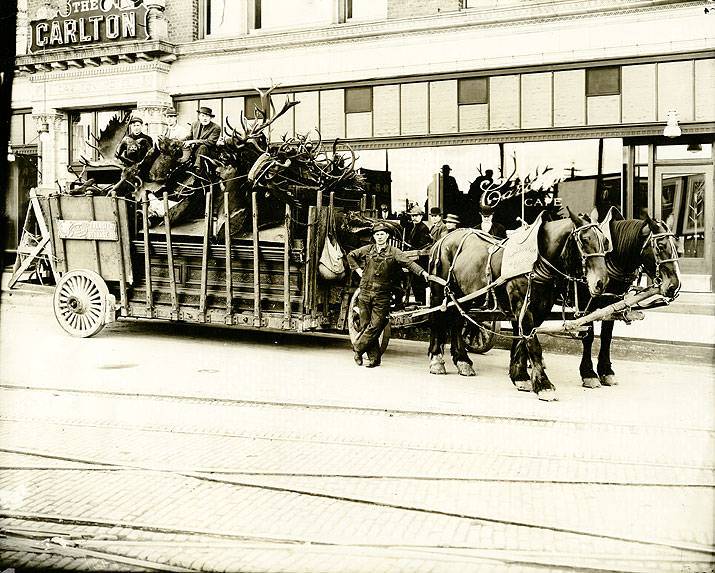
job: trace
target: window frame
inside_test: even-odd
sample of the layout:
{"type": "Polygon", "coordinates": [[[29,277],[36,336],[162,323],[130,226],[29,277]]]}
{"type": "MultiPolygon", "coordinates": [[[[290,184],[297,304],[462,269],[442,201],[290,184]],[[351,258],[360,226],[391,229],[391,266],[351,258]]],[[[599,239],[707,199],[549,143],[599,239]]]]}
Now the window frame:
{"type": "Polygon", "coordinates": [[[457,101],[458,105],[480,105],[489,104],[489,98],[490,84],[489,77],[479,76],[480,77],[459,78],[457,88],[457,101]],[[484,82],[484,98],[468,98],[466,93],[463,92],[468,88],[462,86],[467,86],[469,82],[481,82],[484,82]],[[470,100],[473,99],[476,101],[462,101],[465,100],[470,100]]]}
{"type": "MultiPolygon", "coordinates": [[[[130,115],[136,111],[136,106],[119,106],[117,107],[109,107],[86,109],[71,109],[66,111],[68,126],[67,132],[68,154],[68,164],[75,166],[81,164],[80,158],[73,158],[73,141],[72,114],[92,113],[91,126],[91,130],[94,135],[99,136],[97,125],[99,113],[108,112],[123,112],[127,115],[130,115]]],[[[97,151],[92,148],[92,158],[86,158],[97,162],[100,159],[97,151]]]]}
{"type": "Polygon", "coordinates": [[[371,113],[374,109],[374,93],[373,86],[355,86],[344,88],[344,114],[359,113],[371,113]],[[356,106],[354,98],[357,96],[359,101],[361,96],[358,96],[359,93],[369,93],[369,97],[366,105],[356,106]],[[359,109],[349,109],[352,107],[356,107],[359,109]],[[354,94],[351,98],[350,94],[354,94]],[[350,101],[352,105],[348,105],[350,101]]]}
{"type": "Polygon", "coordinates": [[[586,69],[585,78],[585,93],[587,97],[609,96],[616,95],[621,95],[622,91],[622,66],[597,66],[599,67],[588,68],[586,69]],[[591,78],[594,73],[609,71],[613,70],[617,72],[617,88],[603,89],[598,89],[599,86],[594,86],[593,84],[598,82],[591,78]]]}

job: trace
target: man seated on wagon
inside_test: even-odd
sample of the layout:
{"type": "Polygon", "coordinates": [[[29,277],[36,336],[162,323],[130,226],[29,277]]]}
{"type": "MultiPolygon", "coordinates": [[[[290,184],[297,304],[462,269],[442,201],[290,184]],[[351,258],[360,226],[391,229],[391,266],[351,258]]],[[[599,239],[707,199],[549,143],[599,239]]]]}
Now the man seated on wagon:
{"type": "Polygon", "coordinates": [[[154,145],[151,137],[142,132],[143,121],[140,117],[134,116],[129,120],[129,130],[127,134],[120,143],[115,153],[116,157],[126,166],[131,166],[141,162],[154,145]]]}
{"type": "Polygon", "coordinates": [[[212,121],[214,115],[211,108],[203,106],[197,108],[198,120],[191,124],[190,133],[184,137],[184,146],[192,148],[193,165],[196,170],[201,171],[201,156],[212,157],[221,134],[221,129],[219,125],[212,121]]]}
{"type": "Polygon", "coordinates": [[[178,124],[178,115],[176,109],[171,107],[164,112],[164,116],[167,124],[162,133],[162,136],[171,139],[185,140],[189,135],[189,129],[184,125],[178,124]]]}
{"type": "Polygon", "coordinates": [[[430,275],[415,262],[409,260],[401,250],[387,243],[391,227],[379,221],[372,226],[374,243],[361,247],[350,252],[347,257],[351,269],[357,272],[361,278],[358,302],[361,330],[353,346],[355,363],[359,365],[363,365],[363,353],[367,353],[368,359],[366,366],[371,368],[381,365],[381,356],[379,338],[388,320],[392,293],[401,283],[403,267],[428,281],[430,275]]]}

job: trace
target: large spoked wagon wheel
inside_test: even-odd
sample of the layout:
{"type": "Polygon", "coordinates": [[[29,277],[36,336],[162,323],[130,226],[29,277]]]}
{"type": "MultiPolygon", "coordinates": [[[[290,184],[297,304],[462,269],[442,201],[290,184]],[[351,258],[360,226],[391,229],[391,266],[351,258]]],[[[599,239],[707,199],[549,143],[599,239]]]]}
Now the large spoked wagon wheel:
{"type": "Polygon", "coordinates": [[[55,316],[60,326],[70,335],[78,337],[90,337],[98,333],[104,327],[107,308],[108,289],[102,277],[93,271],[83,270],[75,270],[67,273],[61,278],[55,290],[54,297],[54,308],[55,316]]]}
{"type": "Polygon", "coordinates": [[[494,319],[490,321],[477,321],[484,328],[480,328],[468,321],[465,321],[462,331],[463,339],[468,351],[482,354],[488,352],[494,345],[496,341],[496,333],[497,321],[494,319]]]}
{"type": "MultiPolygon", "coordinates": [[[[358,336],[362,329],[360,322],[358,303],[360,289],[358,288],[351,297],[348,316],[348,330],[351,342],[354,344],[358,336]]],[[[388,321],[380,336],[380,352],[384,353],[389,343],[391,332],[390,324],[388,321]]]]}

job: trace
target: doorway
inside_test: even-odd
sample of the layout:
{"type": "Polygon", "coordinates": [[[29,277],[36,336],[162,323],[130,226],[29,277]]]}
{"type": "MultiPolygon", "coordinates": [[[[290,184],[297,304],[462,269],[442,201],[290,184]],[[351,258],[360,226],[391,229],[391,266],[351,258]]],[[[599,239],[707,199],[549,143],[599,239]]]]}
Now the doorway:
{"type": "Polygon", "coordinates": [[[666,222],[675,236],[680,258],[680,266],[684,276],[684,289],[690,291],[711,292],[712,288],[713,260],[713,230],[715,222],[713,203],[713,165],[669,165],[655,167],[655,198],[653,211],[655,218],[666,222]]]}

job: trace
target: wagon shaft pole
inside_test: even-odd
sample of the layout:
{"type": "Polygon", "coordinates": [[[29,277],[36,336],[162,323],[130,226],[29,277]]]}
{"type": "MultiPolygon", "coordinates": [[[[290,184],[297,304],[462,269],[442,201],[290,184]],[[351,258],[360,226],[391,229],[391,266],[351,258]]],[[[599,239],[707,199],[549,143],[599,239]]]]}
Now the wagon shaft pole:
{"type": "Polygon", "coordinates": [[[576,331],[582,330],[587,325],[595,321],[610,320],[625,318],[628,320],[643,319],[644,313],[637,311],[633,311],[632,307],[636,305],[640,302],[658,294],[660,290],[656,285],[637,293],[626,295],[622,300],[592,312],[584,316],[574,320],[566,321],[561,325],[555,326],[542,326],[535,329],[535,333],[541,333],[548,334],[552,333],[576,331]]]}

